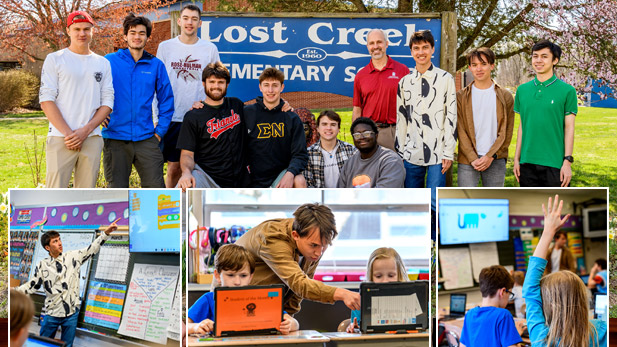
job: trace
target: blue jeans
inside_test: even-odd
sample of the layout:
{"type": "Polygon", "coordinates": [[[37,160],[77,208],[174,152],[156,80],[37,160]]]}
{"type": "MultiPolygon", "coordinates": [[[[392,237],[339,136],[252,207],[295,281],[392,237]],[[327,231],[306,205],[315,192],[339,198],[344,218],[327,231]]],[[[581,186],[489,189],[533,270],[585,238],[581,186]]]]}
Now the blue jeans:
{"type": "Polygon", "coordinates": [[[446,175],[441,173],[442,167],[442,163],[438,164],[426,166],[421,166],[412,164],[404,160],[404,166],[406,171],[405,184],[405,188],[422,188],[426,187],[431,189],[431,200],[432,208],[435,209],[436,187],[445,187],[446,181],[446,175]],[[426,186],[425,183],[425,176],[426,178],[426,186]]]}
{"type": "Polygon", "coordinates": [[[436,204],[436,187],[445,187],[446,183],[446,175],[441,173],[442,167],[442,163],[438,164],[426,166],[421,166],[412,164],[404,160],[404,165],[406,172],[405,183],[405,188],[425,188],[425,175],[426,177],[426,187],[431,189],[431,236],[432,240],[436,240],[436,228],[435,224],[436,204]]]}
{"type": "Polygon", "coordinates": [[[79,313],[79,308],[75,313],[69,316],[64,318],[60,317],[54,317],[47,315],[45,316],[41,325],[40,336],[54,338],[59,325],[61,328],[61,340],[66,343],[66,347],[72,347],[75,336],[77,324],[79,313]]]}

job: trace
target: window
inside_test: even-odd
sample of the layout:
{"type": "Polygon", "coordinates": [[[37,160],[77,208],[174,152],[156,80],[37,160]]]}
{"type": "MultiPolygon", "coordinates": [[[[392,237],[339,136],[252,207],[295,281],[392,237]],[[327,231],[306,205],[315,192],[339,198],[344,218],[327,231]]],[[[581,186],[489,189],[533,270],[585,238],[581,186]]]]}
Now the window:
{"type": "Polygon", "coordinates": [[[403,258],[408,266],[417,266],[428,267],[430,256],[430,189],[399,190],[389,189],[362,189],[328,190],[306,189],[282,190],[272,189],[258,190],[244,189],[242,190],[205,190],[203,196],[204,225],[219,228],[229,228],[235,224],[247,228],[253,227],[266,220],[276,218],[293,218],[293,212],[304,203],[317,202],[325,204],[331,208],[335,216],[339,234],[324,254],[319,267],[365,267],[368,257],[375,248],[387,246],[395,248],[403,258]]]}

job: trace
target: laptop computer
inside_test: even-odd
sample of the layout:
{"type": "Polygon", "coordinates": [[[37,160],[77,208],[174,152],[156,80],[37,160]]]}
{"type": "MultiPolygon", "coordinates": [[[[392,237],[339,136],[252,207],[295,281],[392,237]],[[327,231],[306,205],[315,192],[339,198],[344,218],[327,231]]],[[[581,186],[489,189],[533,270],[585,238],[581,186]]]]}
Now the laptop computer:
{"type": "Polygon", "coordinates": [[[460,318],[464,316],[466,311],[466,294],[450,294],[450,314],[444,316],[441,320],[452,320],[460,318]]]}
{"type": "Polygon", "coordinates": [[[28,337],[24,345],[24,346],[29,347],[61,347],[66,345],[64,342],[55,340],[50,338],[46,337],[39,336],[32,333],[29,333],[28,337]]]}
{"type": "Polygon", "coordinates": [[[215,308],[214,313],[215,320],[214,329],[214,335],[223,337],[227,336],[244,335],[277,334],[283,317],[283,285],[265,286],[225,287],[215,288],[214,293],[215,308]]]}
{"type": "Polygon", "coordinates": [[[428,315],[429,285],[428,281],[413,281],[409,282],[375,283],[363,282],[360,286],[361,301],[360,320],[360,328],[363,333],[372,333],[396,331],[401,333],[413,330],[428,330],[428,315]]]}
{"type": "Polygon", "coordinates": [[[607,321],[608,315],[607,316],[608,304],[608,298],[606,293],[595,293],[594,296],[594,318],[607,321]]]}

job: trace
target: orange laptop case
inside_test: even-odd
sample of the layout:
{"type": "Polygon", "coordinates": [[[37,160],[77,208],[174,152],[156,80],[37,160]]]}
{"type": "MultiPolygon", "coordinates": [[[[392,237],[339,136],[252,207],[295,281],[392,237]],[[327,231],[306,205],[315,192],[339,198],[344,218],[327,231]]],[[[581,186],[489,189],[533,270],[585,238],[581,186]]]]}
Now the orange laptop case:
{"type": "Polygon", "coordinates": [[[248,335],[269,334],[277,334],[283,317],[283,285],[265,286],[225,287],[215,288],[214,293],[215,309],[214,314],[215,318],[214,331],[216,336],[248,335]]]}

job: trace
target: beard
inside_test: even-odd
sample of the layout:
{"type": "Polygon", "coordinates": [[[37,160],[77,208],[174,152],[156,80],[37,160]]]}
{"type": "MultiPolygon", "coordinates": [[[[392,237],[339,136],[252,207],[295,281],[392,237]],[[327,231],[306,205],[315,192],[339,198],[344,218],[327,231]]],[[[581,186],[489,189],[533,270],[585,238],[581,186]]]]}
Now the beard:
{"type": "Polygon", "coordinates": [[[220,94],[216,95],[215,95],[208,89],[205,90],[205,92],[208,98],[214,101],[219,101],[225,97],[226,95],[227,88],[225,88],[220,94]]]}

